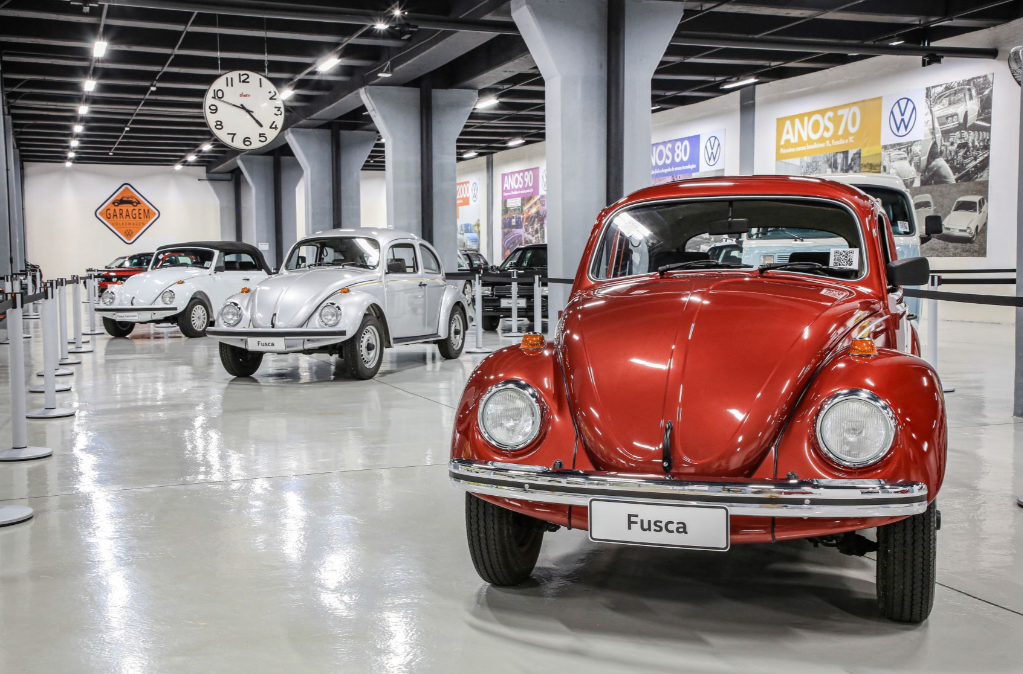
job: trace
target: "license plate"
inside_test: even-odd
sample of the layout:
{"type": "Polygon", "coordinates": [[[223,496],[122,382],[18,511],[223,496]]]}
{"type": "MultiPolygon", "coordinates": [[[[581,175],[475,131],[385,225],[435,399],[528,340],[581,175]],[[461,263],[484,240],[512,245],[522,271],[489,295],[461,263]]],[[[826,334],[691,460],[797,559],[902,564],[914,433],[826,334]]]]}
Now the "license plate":
{"type": "Polygon", "coordinates": [[[251,351],[283,351],[285,348],[285,339],[282,337],[267,338],[261,337],[247,339],[247,349],[251,351]]]}
{"type": "Polygon", "coordinates": [[[720,506],[695,506],[615,501],[599,499],[592,499],[589,503],[589,538],[594,541],[636,545],[722,551],[729,550],[729,517],[727,508],[720,506]]]}
{"type": "Polygon", "coordinates": [[[135,321],[139,320],[139,312],[115,312],[114,316],[115,320],[122,321],[135,321]]]}
{"type": "MultiPolygon", "coordinates": [[[[511,298],[502,298],[500,304],[501,308],[512,308],[512,302],[511,298]]],[[[517,298],[517,306],[520,308],[525,308],[526,304],[526,298],[517,298]]]]}

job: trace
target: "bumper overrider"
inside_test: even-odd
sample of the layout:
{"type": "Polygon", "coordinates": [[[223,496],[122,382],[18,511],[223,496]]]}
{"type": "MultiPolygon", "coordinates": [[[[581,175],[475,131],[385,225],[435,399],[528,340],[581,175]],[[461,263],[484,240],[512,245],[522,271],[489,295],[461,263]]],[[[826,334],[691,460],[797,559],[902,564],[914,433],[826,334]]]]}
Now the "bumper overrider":
{"type": "Polygon", "coordinates": [[[874,479],[821,479],[787,480],[737,479],[722,481],[683,480],[566,470],[553,470],[546,467],[473,460],[453,459],[449,465],[449,477],[454,485],[471,493],[517,500],[580,506],[588,506],[590,499],[686,505],[711,505],[728,507],[729,515],[798,518],[840,518],[905,517],[925,512],[928,506],[928,491],[925,484],[916,482],[892,482],[874,479]]]}

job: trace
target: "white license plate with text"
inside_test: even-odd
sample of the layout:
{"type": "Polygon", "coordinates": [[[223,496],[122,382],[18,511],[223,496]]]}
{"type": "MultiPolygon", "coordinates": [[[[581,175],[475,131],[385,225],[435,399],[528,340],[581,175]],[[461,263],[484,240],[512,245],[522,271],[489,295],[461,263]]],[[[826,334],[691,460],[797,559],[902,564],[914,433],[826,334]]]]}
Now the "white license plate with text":
{"type": "Polygon", "coordinates": [[[114,316],[115,320],[120,321],[135,321],[139,320],[139,312],[115,312],[114,316]]]}
{"type": "Polygon", "coordinates": [[[729,549],[729,517],[727,508],[720,506],[695,506],[592,499],[589,503],[589,538],[594,541],[638,545],[724,551],[729,549]]]}
{"type": "MultiPolygon", "coordinates": [[[[502,298],[500,306],[503,308],[512,308],[512,302],[511,298],[502,298]]],[[[517,298],[517,306],[520,308],[524,308],[526,305],[526,298],[517,298]]]]}
{"type": "Polygon", "coordinates": [[[283,351],[285,348],[285,339],[282,337],[257,337],[247,339],[247,349],[250,351],[283,351]]]}

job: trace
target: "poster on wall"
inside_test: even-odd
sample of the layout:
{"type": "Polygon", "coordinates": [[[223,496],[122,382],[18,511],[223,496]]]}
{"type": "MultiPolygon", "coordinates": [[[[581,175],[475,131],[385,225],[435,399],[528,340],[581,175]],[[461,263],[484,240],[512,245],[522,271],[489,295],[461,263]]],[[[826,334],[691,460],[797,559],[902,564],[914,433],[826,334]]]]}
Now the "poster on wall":
{"type": "Polygon", "coordinates": [[[546,243],[546,170],[536,167],[527,169],[503,173],[501,177],[502,192],[501,213],[501,243],[502,259],[518,246],[536,243],[546,243]]]}
{"type": "Polygon", "coordinates": [[[139,238],[160,216],[159,210],[131,185],[126,182],[116,189],[95,211],[96,218],[101,222],[124,243],[131,244],[139,238]]]}
{"type": "Polygon", "coordinates": [[[693,178],[725,175],[725,130],[713,131],[715,132],[696,134],[651,144],[651,184],[660,184],[693,178]]]}
{"type": "Polygon", "coordinates": [[[458,182],[456,186],[457,241],[458,250],[464,250],[479,251],[481,238],[480,205],[480,182],[474,179],[458,182]]]}
{"type": "Polygon", "coordinates": [[[943,232],[920,247],[923,255],[930,257],[987,257],[988,181],[993,73],[938,84],[928,87],[779,118],[776,122],[776,173],[794,175],[825,175],[831,173],[881,173],[897,177],[911,194],[918,224],[922,228],[925,216],[935,214],[942,217],[943,232]]]}

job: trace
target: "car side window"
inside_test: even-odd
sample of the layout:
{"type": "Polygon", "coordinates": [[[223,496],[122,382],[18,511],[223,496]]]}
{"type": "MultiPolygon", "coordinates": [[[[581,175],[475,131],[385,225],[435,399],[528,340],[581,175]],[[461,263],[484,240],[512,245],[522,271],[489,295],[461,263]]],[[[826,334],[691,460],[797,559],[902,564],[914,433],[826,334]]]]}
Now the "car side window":
{"type": "Polygon", "coordinates": [[[253,257],[248,253],[229,253],[224,256],[224,271],[255,271],[260,269],[259,265],[253,257]]]}
{"type": "Polygon", "coordinates": [[[892,261],[892,257],[889,245],[889,226],[885,216],[878,215],[878,230],[882,245],[885,262],[886,264],[892,261]]]}
{"type": "Polygon", "coordinates": [[[390,249],[388,256],[388,260],[400,260],[405,266],[405,273],[412,274],[418,272],[418,267],[415,252],[415,247],[411,244],[395,244],[390,249]]]}
{"type": "Polygon", "coordinates": [[[424,246],[420,245],[420,251],[425,272],[441,274],[441,264],[433,252],[424,246]]]}

